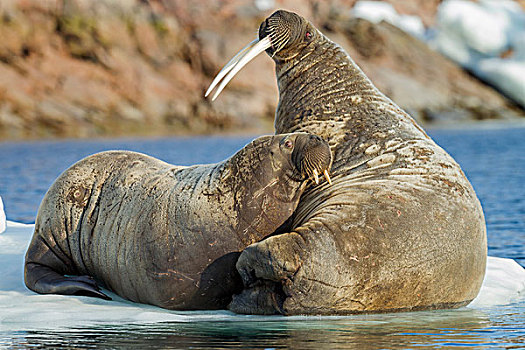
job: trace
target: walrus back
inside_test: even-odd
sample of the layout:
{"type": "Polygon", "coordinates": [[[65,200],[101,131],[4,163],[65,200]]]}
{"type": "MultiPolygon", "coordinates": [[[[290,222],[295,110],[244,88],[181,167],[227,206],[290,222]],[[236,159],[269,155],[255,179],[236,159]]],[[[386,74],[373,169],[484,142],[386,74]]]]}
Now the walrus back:
{"type": "Polygon", "coordinates": [[[142,177],[145,168],[163,171],[174,167],[168,164],[151,157],[139,153],[124,151],[107,151],[87,157],[76,163],[59,176],[44,196],[37,215],[34,234],[26,255],[25,268],[25,278],[28,288],[41,293],[56,293],[55,287],[40,287],[42,274],[53,274],[47,268],[60,275],[89,275],[105,284],[114,280],[105,275],[106,269],[115,265],[115,257],[111,252],[115,250],[112,242],[119,242],[117,235],[126,233],[121,228],[122,222],[112,222],[112,230],[100,230],[102,218],[109,216],[100,210],[102,200],[114,201],[115,207],[106,206],[103,211],[118,210],[128,194],[134,191],[118,191],[123,188],[131,189],[142,181],[142,177]]]}

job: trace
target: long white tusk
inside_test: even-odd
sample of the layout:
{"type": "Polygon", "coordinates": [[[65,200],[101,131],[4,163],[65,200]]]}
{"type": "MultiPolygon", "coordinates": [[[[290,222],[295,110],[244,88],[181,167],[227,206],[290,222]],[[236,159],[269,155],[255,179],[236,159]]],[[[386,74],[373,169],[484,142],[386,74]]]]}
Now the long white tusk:
{"type": "Polygon", "coordinates": [[[329,184],[329,185],[333,185],[332,184],[328,171],[328,170],[325,169],[324,172],[324,176],[329,184]]]}
{"type": "Polygon", "coordinates": [[[235,65],[244,54],[248,50],[252,48],[259,40],[255,39],[238,52],[221,70],[216,76],[210,85],[208,89],[205,94],[205,97],[207,97],[215,87],[222,79],[235,65]]]}
{"type": "Polygon", "coordinates": [[[313,170],[314,179],[316,184],[319,184],[319,178],[318,173],[316,169],[313,170]]]}
{"type": "MultiPolygon", "coordinates": [[[[249,47],[247,51],[241,56],[243,57],[238,57],[238,61],[236,63],[232,63],[230,68],[229,63],[227,65],[229,70],[224,77],[213,96],[211,101],[214,101],[227,84],[235,75],[235,74],[260,53],[271,47],[271,42],[269,36],[268,36],[257,42],[253,46],[249,47]]],[[[215,86],[217,77],[211,85],[215,86]]]]}

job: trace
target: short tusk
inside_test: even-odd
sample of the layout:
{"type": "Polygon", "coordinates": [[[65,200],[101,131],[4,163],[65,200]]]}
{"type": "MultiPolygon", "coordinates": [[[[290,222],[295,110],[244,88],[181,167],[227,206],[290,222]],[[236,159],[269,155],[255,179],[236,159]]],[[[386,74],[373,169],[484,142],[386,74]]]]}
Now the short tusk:
{"type": "Polygon", "coordinates": [[[328,170],[325,169],[324,172],[324,176],[329,184],[332,185],[332,183],[329,175],[328,170]]]}
{"type": "Polygon", "coordinates": [[[217,98],[220,93],[228,83],[245,65],[262,52],[271,47],[271,42],[268,36],[260,40],[256,39],[244,48],[231,60],[226,65],[216,77],[211,84],[205,95],[206,97],[220,81],[220,83],[217,87],[217,89],[212,98],[212,102],[217,98]]]}
{"type": "Polygon", "coordinates": [[[314,179],[316,184],[319,184],[319,178],[318,173],[316,169],[313,170],[314,179]]]}

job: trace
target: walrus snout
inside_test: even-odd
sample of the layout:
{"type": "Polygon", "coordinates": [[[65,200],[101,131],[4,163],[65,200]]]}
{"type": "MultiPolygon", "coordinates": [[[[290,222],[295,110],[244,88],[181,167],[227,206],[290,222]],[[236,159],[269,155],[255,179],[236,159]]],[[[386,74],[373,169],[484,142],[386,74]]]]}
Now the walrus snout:
{"type": "Polygon", "coordinates": [[[270,17],[267,18],[267,19],[262,22],[259,28],[258,35],[259,40],[262,40],[266,38],[270,40],[270,42],[271,46],[265,50],[268,55],[272,56],[275,52],[275,47],[272,42],[271,37],[268,35],[270,34],[269,29],[269,21],[270,17]]]}
{"type": "Polygon", "coordinates": [[[312,179],[317,184],[319,184],[319,175],[322,173],[330,185],[332,183],[328,173],[332,163],[332,155],[328,143],[318,136],[306,134],[304,135],[299,135],[295,141],[295,147],[292,156],[292,161],[295,165],[302,176],[312,179]]]}
{"type": "Polygon", "coordinates": [[[271,56],[283,49],[288,44],[292,38],[293,30],[296,20],[293,13],[282,10],[278,10],[261,23],[259,30],[259,40],[269,37],[272,46],[265,51],[271,56]]]}
{"type": "Polygon", "coordinates": [[[259,30],[259,40],[270,37],[271,47],[265,51],[272,57],[276,56],[276,54],[286,51],[291,47],[295,46],[299,47],[301,43],[307,43],[312,37],[312,33],[307,29],[307,25],[301,17],[294,13],[283,10],[278,10],[261,23],[259,30]],[[308,32],[308,36],[304,35],[308,32]],[[305,40],[301,40],[304,36],[305,40]]]}

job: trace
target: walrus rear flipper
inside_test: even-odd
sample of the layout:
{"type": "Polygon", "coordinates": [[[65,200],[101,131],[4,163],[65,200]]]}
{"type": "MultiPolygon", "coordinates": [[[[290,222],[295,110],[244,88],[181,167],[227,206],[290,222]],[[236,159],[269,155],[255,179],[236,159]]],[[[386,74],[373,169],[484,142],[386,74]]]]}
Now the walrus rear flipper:
{"type": "Polygon", "coordinates": [[[102,292],[92,277],[87,275],[81,276],[65,276],[58,273],[46,266],[36,263],[26,263],[25,268],[25,283],[28,288],[40,294],[51,294],[72,295],[96,297],[111,301],[111,298],[102,292]]]}
{"type": "Polygon", "coordinates": [[[35,233],[27,251],[24,268],[24,277],[26,286],[31,290],[38,293],[43,294],[80,295],[101,298],[107,300],[111,300],[111,298],[102,292],[93,278],[87,275],[81,276],[67,276],[77,274],[78,272],[72,260],[61,250],[55,245],[47,243],[39,234],[35,233]]]}
{"type": "Polygon", "coordinates": [[[52,294],[75,295],[79,295],[99,298],[107,300],[111,300],[111,298],[102,292],[94,279],[90,276],[65,276],[58,273],[46,266],[36,263],[26,263],[25,268],[25,282],[27,287],[33,291],[42,294],[52,294]]]}

